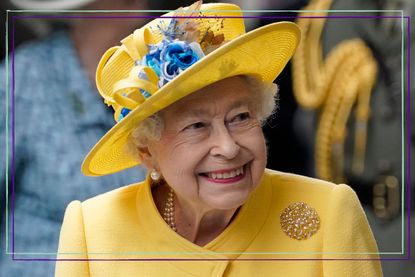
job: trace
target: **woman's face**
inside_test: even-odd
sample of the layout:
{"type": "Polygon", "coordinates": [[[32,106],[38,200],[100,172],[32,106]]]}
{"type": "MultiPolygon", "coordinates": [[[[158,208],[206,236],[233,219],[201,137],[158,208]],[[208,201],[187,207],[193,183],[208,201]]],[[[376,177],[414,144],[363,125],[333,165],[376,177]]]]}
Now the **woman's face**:
{"type": "Polygon", "coordinates": [[[202,207],[213,209],[231,209],[236,208],[243,204],[260,181],[266,165],[266,148],[260,122],[256,119],[252,101],[252,95],[244,78],[237,76],[217,82],[192,94],[163,110],[160,114],[164,121],[164,128],[160,140],[151,142],[148,149],[154,166],[160,170],[168,185],[172,187],[179,198],[202,207]]]}

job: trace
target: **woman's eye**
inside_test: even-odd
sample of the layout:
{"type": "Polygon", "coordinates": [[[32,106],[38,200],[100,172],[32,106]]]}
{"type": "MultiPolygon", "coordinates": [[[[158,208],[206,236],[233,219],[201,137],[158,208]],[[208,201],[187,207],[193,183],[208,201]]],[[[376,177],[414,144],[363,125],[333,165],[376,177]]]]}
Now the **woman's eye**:
{"type": "Polygon", "coordinates": [[[186,127],[185,129],[198,129],[202,128],[206,126],[203,122],[198,122],[191,124],[186,127]]]}
{"type": "Polygon", "coordinates": [[[248,112],[243,112],[245,113],[241,113],[236,116],[232,119],[232,122],[240,122],[245,121],[251,118],[250,113],[248,112]]]}

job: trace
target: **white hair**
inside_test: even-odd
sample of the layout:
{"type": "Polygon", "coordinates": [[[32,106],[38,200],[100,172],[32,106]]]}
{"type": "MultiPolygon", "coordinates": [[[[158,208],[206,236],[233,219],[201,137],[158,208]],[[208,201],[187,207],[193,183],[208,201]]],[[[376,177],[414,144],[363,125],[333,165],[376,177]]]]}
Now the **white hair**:
{"type": "MultiPolygon", "coordinates": [[[[247,82],[249,91],[252,93],[252,101],[255,111],[255,115],[258,121],[263,125],[265,124],[268,119],[276,110],[278,106],[278,86],[273,83],[263,81],[257,77],[252,75],[244,75],[247,82]]],[[[159,113],[155,113],[138,124],[133,130],[129,136],[127,146],[127,151],[136,158],[138,158],[138,148],[146,147],[150,141],[159,140],[164,128],[164,122],[159,113]]]]}

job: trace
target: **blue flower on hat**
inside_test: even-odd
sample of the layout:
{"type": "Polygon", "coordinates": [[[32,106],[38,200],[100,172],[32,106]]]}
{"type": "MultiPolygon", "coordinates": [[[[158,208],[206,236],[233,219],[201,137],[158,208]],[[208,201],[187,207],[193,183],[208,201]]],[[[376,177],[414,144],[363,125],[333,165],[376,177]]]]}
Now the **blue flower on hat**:
{"type": "Polygon", "coordinates": [[[158,84],[160,88],[176,77],[176,76],[202,58],[204,55],[199,43],[193,42],[190,43],[185,41],[164,39],[159,43],[155,45],[150,45],[149,53],[144,57],[143,61],[144,65],[151,67],[156,72],[160,79],[158,84]]]}
{"type": "Polygon", "coordinates": [[[149,53],[144,57],[143,64],[150,67],[155,71],[158,76],[160,76],[160,63],[161,65],[160,54],[163,49],[162,44],[162,43],[155,45],[150,47],[149,53]]]}
{"type": "Polygon", "coordinates": [[[122,108],[119,115],[118,120],[119,121],[120,121],[128,115],[131,111],[130,109],[126,108],[122,108]]]}

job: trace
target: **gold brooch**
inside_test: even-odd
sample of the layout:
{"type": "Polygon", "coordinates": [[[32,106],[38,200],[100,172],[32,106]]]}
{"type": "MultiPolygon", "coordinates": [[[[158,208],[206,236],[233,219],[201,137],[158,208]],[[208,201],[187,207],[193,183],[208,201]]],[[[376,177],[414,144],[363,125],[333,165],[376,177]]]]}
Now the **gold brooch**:
{"type": "Polygon", "coordinates": [[[309,206],[303,202],[297,202],[288,206],[282,213],[280,217],[280,223],[283,230],[289,237],[299,240],[303,240],[309,238],[318,231],[320,224],[320,219],[315,209],[309,206]]]}

